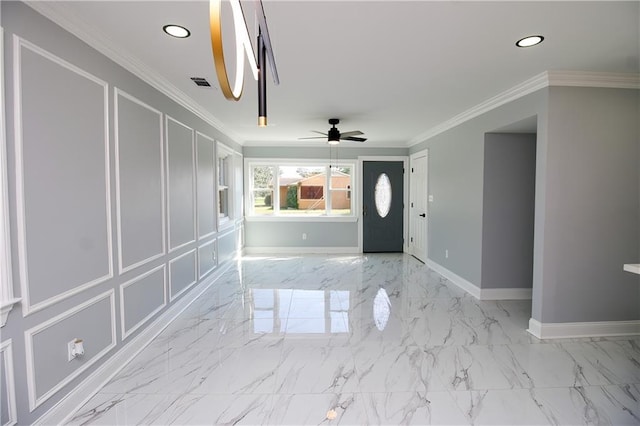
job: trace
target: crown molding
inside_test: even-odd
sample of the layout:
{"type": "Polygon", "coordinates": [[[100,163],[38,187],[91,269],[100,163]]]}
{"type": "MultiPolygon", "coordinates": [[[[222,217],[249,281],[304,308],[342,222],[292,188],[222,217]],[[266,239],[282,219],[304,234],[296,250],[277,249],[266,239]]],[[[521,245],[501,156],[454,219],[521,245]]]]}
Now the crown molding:
{"type": "Polygon", "coordinates": [[[548,86],[548,74],[543,72],[475,106],[447,120],[410,140],[408,146],[412,146],[429,139],[478,116],[507,103],[539,90],[548,86]]]}
{"type": "Polygon", "coordinates": [[[603,73],[591,72],[569,71],[548,71],[549,86],[583,87],[604,88],[635,89],[640,89],[640,74],[630,73],[603,73]]]}
{"type": "Polygon", "coordinates": [[[103,33],[98,32],[95,28],[84,23],[68,6],[61,2],[49,1],[26,1],[25,4],[52,21],[136,76],[149,84],[157,90],[165,95],[239,144],[243,145],[245,140],[228,128],[218,119],[190,97],[171,83],[165,78],[132,55],[118,47],[103,33]]]}
{"type": "Polygon", "coordinates": [[[483,102],[420,134],[409,141],[408,146],[410,147],[427,140],[478,116],[505,104],[547,87],[580,87],[634,89],[640,89],[640,74],[628,73],[606,73],[571,71],[545,71],[483,102]]]}

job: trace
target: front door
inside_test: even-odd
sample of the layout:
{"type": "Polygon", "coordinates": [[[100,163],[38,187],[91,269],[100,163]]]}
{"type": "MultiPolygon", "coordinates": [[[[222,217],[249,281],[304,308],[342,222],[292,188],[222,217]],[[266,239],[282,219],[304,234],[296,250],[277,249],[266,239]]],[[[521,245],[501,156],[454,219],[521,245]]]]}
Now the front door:
{"type": "Polygon", "coordinates": [[[363,252],[403,252],[403,179],[403,161],[363,161],[363,252]]]}

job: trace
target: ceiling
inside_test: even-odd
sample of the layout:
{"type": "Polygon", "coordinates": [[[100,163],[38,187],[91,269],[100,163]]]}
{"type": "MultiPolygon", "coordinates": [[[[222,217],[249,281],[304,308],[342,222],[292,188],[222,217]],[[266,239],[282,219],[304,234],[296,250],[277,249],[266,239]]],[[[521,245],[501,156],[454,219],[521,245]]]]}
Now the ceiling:
{"type": "MultiPolygon", "coordinates": [[[[360,146],[406,147],[420,140],[420,136],[453,117],[545,71],[560,70],[631,73],[639,73],[640,35],[640,2],[539,2],[360,1],[281,1],[263,0],[280,81],[278,87],[268,78],[268,128],[257,128],[257,85],[247,70],[243,97],[237,102],[226,100],[218,87],[209,38],[208,1],[91,1],[49,2],[48,9],[64,17],[67,28],[91,35],[91,41],[110,47],[112,57],[121,63],[136,64],[148,80],[157,82],[186,100],[231,138],[244,145],[315,145],[325,141],[299,141],[300,137],[313,136],[312,130],[328,131],[327,118],[341,118],[340,131],[361,130],[369,140],[360,146]],[[162,27],[170,22],[190,28],[191,38],[176,39],[163,34],[162,27]],[[530,34],[541,34],[546,38],[541,45],[524,49],[515,47],[516,40],[530,34]],[[189,78],[206,77],[215,88],[197,88],[189,78]]],[[[253,6],[243,0],[247,22],[254,22],[249,13],[253,6]]]]}

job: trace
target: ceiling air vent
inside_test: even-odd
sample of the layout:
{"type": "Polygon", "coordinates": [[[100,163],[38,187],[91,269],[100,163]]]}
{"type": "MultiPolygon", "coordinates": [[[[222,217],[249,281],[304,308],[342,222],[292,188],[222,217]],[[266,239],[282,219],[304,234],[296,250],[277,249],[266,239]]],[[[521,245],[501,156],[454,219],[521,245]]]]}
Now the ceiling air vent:
{"type": "Polygon", "coordinates": [[[197,77],[191,77],[191,79],[197,86],[202,87],[211,87],[211,85],[205,78],[197,77]]]}

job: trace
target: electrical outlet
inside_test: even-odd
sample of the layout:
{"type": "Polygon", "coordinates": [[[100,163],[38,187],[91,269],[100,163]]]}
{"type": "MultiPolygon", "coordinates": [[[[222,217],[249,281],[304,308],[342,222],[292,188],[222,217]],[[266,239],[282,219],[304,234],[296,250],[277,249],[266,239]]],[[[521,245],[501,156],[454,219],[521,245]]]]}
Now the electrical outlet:
{"type": "Polygon", "coordinates": [[[305,233],[302,234],[302,239],[305,240],[307,239],[307,234],[305,233]]]}
{"type": "Polygon", "coordinates": [[[433,195],[429,195],[428,197],[428,201],[431,202],[435,201],[434,200],[434,199],[433,195]]]}
{"type": "Polygon", "coordinates": [[[83,339],[76,338],[67,343],[68,355],[68,362],[69,362],[78,357],[82,357],[85,352],[83,343],[83,339]]]}

